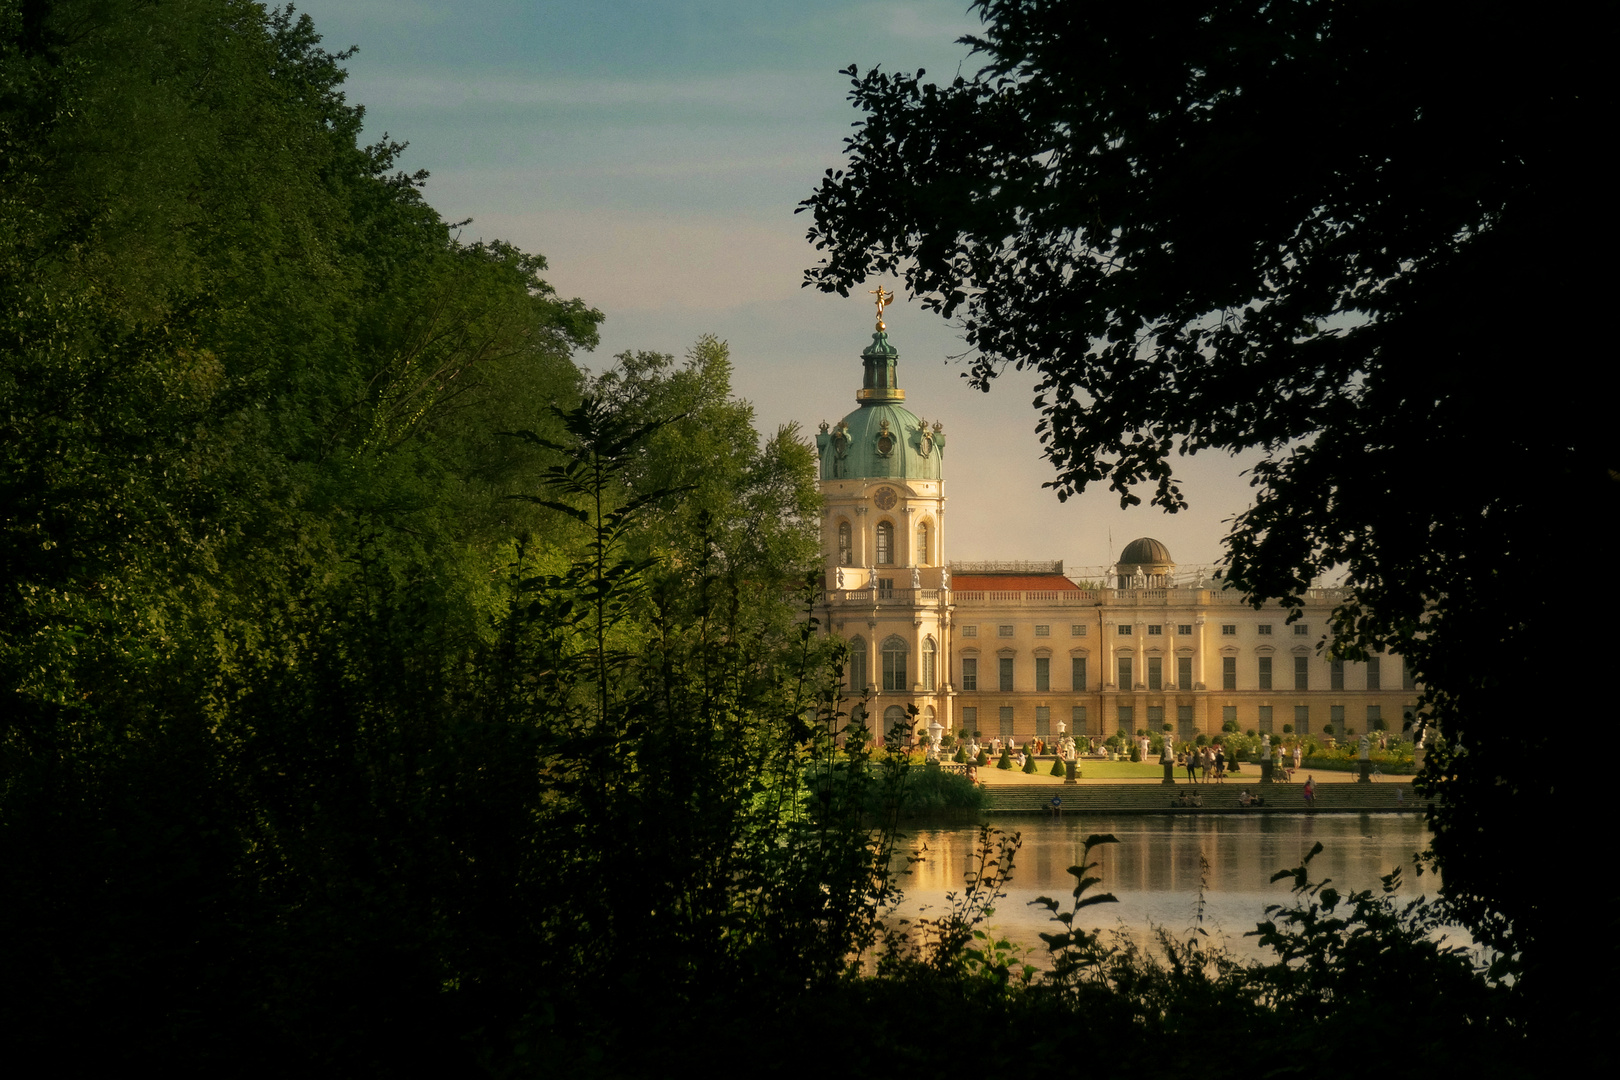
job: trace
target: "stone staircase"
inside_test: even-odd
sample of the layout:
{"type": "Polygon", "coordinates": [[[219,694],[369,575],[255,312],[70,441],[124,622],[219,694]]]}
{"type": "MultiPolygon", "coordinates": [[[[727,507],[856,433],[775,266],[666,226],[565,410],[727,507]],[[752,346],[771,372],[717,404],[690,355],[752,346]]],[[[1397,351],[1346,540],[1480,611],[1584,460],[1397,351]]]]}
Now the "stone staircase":
{"type": "MultiPolygon", "coordinates": [[[[1002,813],[1044,813],[1053,795],[1061,796],[1064,814],[1188,814],[1205,813],[1228,814],[1298,813],[1306,811],[1301,783],[1263,785],[1236,783],[1168,786],[1156,783],[1088,784],[1083,780],[1073,785],[1043,784],[986,785],[988,811],[1002,813]],[[1171,807],[1170,801],[1191,789],[1203,796],[1202,808],[1171,807]],[[1265,807],[1243,808],[1237,800],[1244,787],[1266,799],[1265,807]]],[[[1409,780],[1398,784],[1390,780],[1367,784],[1351,783],[1318,784],[1314,811],[1341,813],[1384,812],[1422,812],[1427,805],[1414,795],[1409,780]]]]}

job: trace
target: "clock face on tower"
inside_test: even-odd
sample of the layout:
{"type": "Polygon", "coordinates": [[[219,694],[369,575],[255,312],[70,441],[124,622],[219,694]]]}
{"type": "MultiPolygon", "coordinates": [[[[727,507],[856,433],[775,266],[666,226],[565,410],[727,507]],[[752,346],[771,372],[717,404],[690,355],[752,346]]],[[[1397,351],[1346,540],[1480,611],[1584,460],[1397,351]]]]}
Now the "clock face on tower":
{"type": "Polygon", "coordinates": [[[893,508],[899,499],[893,488],[885,487],[879,489],[874,496],[874,503],[879,509],[887,511],[893,508]]]}

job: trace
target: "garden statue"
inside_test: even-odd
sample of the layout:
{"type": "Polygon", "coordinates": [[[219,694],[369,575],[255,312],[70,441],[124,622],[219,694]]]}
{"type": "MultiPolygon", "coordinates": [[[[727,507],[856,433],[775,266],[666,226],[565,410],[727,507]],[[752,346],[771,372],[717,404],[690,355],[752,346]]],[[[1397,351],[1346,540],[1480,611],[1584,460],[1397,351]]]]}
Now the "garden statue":
{"type": "Polygon", "coordinates": [[[1370,756],[1370,745],[1368,736],[1364,734],[1359,738],[1359,756],[1361,760],[1368,760],[1370,756]]]}
{"type": "Polygon", "coordinates": [[[911,571],[911,587],[915,590],[921,588],[921,580],[920,569],[913,567],[911,571]]]}

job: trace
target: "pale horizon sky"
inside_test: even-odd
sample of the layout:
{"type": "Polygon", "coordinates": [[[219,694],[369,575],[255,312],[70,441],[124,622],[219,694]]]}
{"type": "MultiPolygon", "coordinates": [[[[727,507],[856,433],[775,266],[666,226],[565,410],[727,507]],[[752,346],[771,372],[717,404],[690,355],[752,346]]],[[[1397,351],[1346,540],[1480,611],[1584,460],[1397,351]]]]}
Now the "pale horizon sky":
{"type": "MultiPolygon", "coordinates": [[[[809,221],[793,212],[827,168],[839,166],[852,121],[845,67],[926,70],[944,81],[975,66],[955,39],[977,28],[964,0],[907,0],[877,6],[840,0],[759,1],[609,0],[588,6],[537,0],[468,0],[450,5],[409,0],[312,0],[302,4],[332,52],[358,45],[344,91],[366,109],[365,141],[388,136],[410,144],[401,167],[431,172],[425,196],[448,220],[473,219],[463,239],[503,239],[547,257],[551,284],[605,312],[601,346],[578,361],[600,371],[620,352],[642,349],[682,355],[701,335],[712,334],[730,345],[735,393],[753,403],[761,431],[796,421],[806,435],[851,411],[874,316],[869,296],[831,297],[799,286],[816,253],[803,239],[809,221]]],[[[1042,485],[1054,475],[1036,440],[1031,376],[1011,371],[981,395],[963,381],[959,334],[885,278],[898,297],[886,318],[909,408],[946,428],[947,556],[954,560],[1062,559],[1072,574],[1105,565],[1135,536],[1156,536],[1183,566],[1215,563],[1230,519],[1252,501],[1242,463],[1213,453],[1183,460],[1179,475],[1192,508],[1175,516],[1142,507],[1120,510],[1117,497],[1099,489],[1062,504],[1042,485]]]]}

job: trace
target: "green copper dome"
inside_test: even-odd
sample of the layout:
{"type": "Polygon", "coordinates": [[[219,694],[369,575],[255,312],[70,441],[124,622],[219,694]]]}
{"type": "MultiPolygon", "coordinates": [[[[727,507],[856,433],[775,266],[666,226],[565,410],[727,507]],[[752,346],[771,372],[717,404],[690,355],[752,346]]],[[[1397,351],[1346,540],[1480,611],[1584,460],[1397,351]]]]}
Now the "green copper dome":
{"type": "Polygon", "coordinates": [[[862,355],[864,367],[863,386],[856,396],[861,406],[830,429],[824,422],[817,438],[822,480],[858,478],[919,479],[940,480],[945,438],[940,424],[929,425],[901,405],[905,393],[897,386],[896,365],[899,354],[880,329],[862,355]]]}

